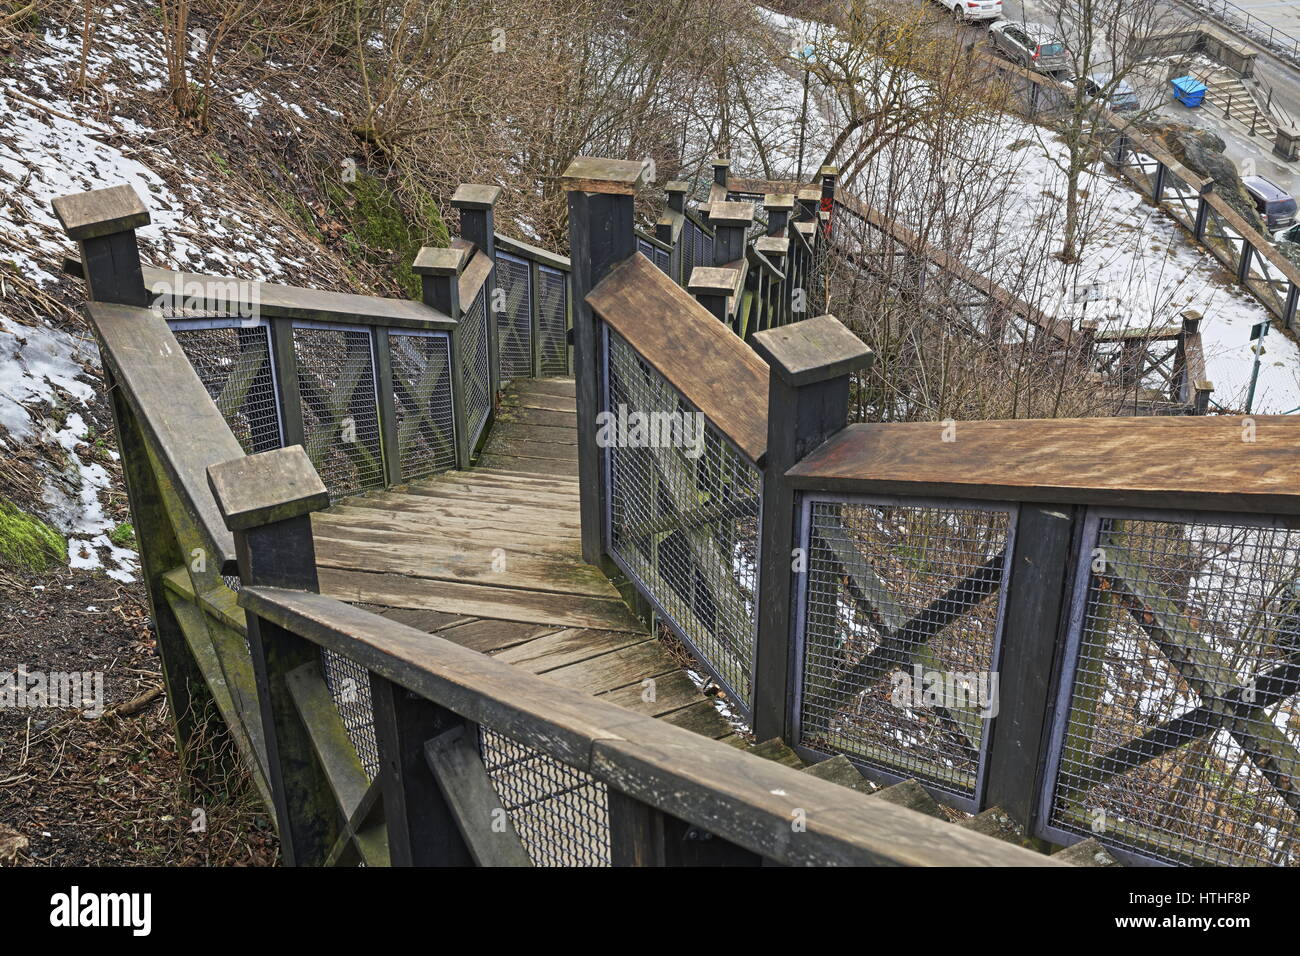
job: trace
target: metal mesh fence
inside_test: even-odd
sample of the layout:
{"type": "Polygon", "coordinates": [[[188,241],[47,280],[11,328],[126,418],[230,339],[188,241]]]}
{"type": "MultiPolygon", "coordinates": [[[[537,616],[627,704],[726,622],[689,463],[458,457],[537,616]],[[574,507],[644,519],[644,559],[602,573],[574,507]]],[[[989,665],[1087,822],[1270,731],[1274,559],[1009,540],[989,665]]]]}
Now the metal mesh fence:
{"type": "Polygon", "coordinates": [[[617,422],[605,441],[609,483],[610,549],[745,714],[750,705],[757,608],[756,595],[761,474],[658,373],[644,362],[618,333],[607,330],[607,407],[617,422]]]}
{"type": "Polygon", "coordinates": [[[176,320],[169,323],[182,350],[245,452],[251,454],[279,448],[283,445],[277,394],[270,348],[269,328],[265,324],[245,325],[235,321],[211,320],[176,320]]]}
{"type": "Polygon", "coordinates": [[[997,703],[993,672],[1013,519],[1009,509],[923,502],[817,498],[806,502],[806,592],[801,603],[802,633],[798,736],[801,744],[825,753],[844,753],[857,762],[900,777],[914,777],[939,790],[967,799],[976,797],[987,721],[997,703]]]}
{"type": "Polygon", "coordinates": [[[367,774],[372,781],[379,774],[380,762],[375,732],[369,672],[360,664],[331,650],[321,648],[322,671],[345,728],[367,774]]]}
{"type": "Polygon", "coordinates": [[[644,238],[638,237],[637,242],[638,251],[651,261],[658,268],[666,274],[671,275],[671,254],[666,250],[644,238]]]}
{"type": "Polygon", "coordinates": [[[384,484],[382,451],[371,336],[366,328],[295,326],[293,332],[307,453],[333,498],[348,495],[384,484]]]}
{"type": "Polygon", "coordinates": [[[535,866],[609,866],[611,862],[607,788],[585,773],[490,729],[480,727],[480,746],[485,767],[508,816],[535,866]]]}
{"type": "Polygon", "coordinates": [[[1145,858],[1174,863],[1298,865],[1300,854],[1300,533],[1238,518],[1122,517],[1093,515],[1085,532],[1086,585],[1072,621],[1070,647],[1055,738],[1050,825],[1068,833],[1096,836],[1100,841],[1145,858]]]}
{"type": "Polygon", "coordinates": [[[538,328],[540,361],[539,374],[543,376],[565,375],[569,373],[567,336],[568,328],[568,291],[567,274],[562,271],[538,265],[538,328]]]}
{"type": "Polygon", "coordinates": [[[504,253],[497,253],[495,271],[497,286],[504,298],[503,310],[497,313],[500,374],[503,381],[530,376],[532,372],[532,355],[533,349],[531,315],[533,291],[531,287],[530,265],[527,261],[504,253]]]}
{"type": "Polygon", "coordinates": [[[391,354],[395,409],[402,479],[412,480],[456,466],[456,456],[450,363],[450,339],[446,333],[411,333],[392,330],[388,337],[391,354]]]}
{"type": "Polygon", "coordinates": [[[486,307],[484,286],[461,318],[461,359],[464,369],[466,426],[469,432],[471,448],[476,444],[487,422],[492,402],[489,357],[488,312],[486,307]]]}

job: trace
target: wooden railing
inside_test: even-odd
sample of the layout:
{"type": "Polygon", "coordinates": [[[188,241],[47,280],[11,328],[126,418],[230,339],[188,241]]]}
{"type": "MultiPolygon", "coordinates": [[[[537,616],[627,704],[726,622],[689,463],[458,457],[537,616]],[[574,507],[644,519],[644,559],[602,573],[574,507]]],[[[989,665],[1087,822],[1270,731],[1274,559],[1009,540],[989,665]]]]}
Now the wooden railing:
{"type": "MultiPolygon", "coordinates": [[[[569,169],[583,543],[587,561],[616,565],[665,624],[687,644],[762,740],[778,735],[809,760],[843,754],[880,783],[916,778],[940,801],[971,811],[999,808],[1033,837],[1070,844],[1092,835],[1126,860],[1300,864],[1300,739],[1300,623],[1300,496],[1291,479],[1300,460],[1300,423],[1290,417],[1171,417],[847,425],[850,379],[871,361],[870,351],[832,316],[821,316],[756,332],[750,347],[637,253],[629,220],[636,165],[581,159],[569,169]],[[653,416],[683,410],[701,415],[706,438],[700,455],[686,442],[595,441],[600,413],[653,416]]],[[[1145,336],[1168,345],[1184,404],[1201,404],[1206,393],[1195,357],[1196,316],[1181,327],[1145,336]]]]}
{"type": "MultiPolygon", "coordinates": [[[[250,296],[263,310],[243,317],[216,279],[186,277],[142,267],[133,231],[148,221],[147,211],[127,188],[60,199],[56,208],[70,236],[78,241],[90,298],[87,310],[101,348],[169,701],[186,767],[195,768],[193,745],[209,703],[214,703],[277,823],[284,861],[293,864],[526,864],[530,861],[483,765],[486,735],[574,779],[596,809],[583,823],[608,859],[617,864],[729,863],[959,865],[1052,863],[1027,851],[855,792],[555,684],[441,639],[319,595],[310,513],[328,505],[332,494],[303,444],[247,453],[249,383],[275,368],[278,427],[293,413],[282,367],[299,351],[267,351],[246,362],[253,330],[270,321],[269,337],[310,329],[363,329],[381,370],[373,379],[393,405],[377,446],[385,480],[403,471],[401,401],[429,398],[422,382],[398,382],[396,336],[448,336],[451,364],[467,362],[464,299],[482,295],[486,236],[497,238],[485,216],[474,235],[445,250],[422,250],[415,267],[426,288],[423,304],[262,285],[250,296]],[[325,654],[341,658],[367,673],[381,771],[373,781],[364,770],[333,689],[323,675],[325,654]],[[225,380],[204,381],[201,352],[185,334],[226,332],[225,380]]],[[[560,272],[566,261],[505,239],[505,253],[560,272]]],[[[472,421],[464,399],[453,403],[455,434],[465,436],[472,421]]],[[[344,360],[321,387],[365,378],[344,360]]],[[[697,310],[687,295],[651,267],[672,293],[697,310]]],[[[303,416],[320,404],[298,387],[303,416]]],[[[709,318],[710,331],[740,345],[722,325],[709,318]]],[[[463,372],[452,372],[452,388],[468,389],[463,372]]],[[[591,275],[586,257],[576,260],[578,275],[591,275]]],[[[458,437],[458,466],[468,443],[458,437]]]]}

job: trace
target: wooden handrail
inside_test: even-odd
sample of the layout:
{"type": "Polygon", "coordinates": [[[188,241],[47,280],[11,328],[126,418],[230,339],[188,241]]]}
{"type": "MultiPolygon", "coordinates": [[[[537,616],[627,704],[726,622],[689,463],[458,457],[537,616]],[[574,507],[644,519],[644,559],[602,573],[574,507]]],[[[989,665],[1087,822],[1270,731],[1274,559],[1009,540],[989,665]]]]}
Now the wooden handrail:
{"type": "Polygon", "coordinates": [[[505,235],[499,232],[495,232],[495,241],[498,249],[517,256],[534,261],[542,265],[564,271],[570,271],[571,265],[569,257],[563,256],[505,235]]]}
{"type": "Polygon", "coordinates": [[[1244,418],[1235,416],[976,421],[954,423],[953,440],[943,440],[943,422],[850,425],[786,472],[795,487],[808,490],[1148,508],[1210,510],[1282,515],[1300,514],[1295,477],[1300,468],[1300,417],[1279,415],[1244,418]]]}
{"type": "Polygon", "coordinates": [[[216,564],[223,573],[235,573],[235,545],[207,486],[206,469],[212,464],[244,455],[242,449],[163,318],[151,309],[90,301],[86,310],[99,340],[102,357],[170,481],[216,564]]]}
{"type": "Polygon", "coordinates": [[[761,468],[767,447],[767,421],[762,413],[767,407],[768,367],[751,349],[670,278],[639,253],[617,265],[586,297],[592,309],[690,402],[749,459],[761,468]]]}
{"type": "Polygon", "coordinates": [[[385,679],[592,776],[615,790],[776,862],[789,865],[1060,866],[1057,860],[822,780],[549,681],[446,640],[314,593],[252,586],[240,591],[239,604],[251,613],[317,645],[340,654],[385,679]],[[797,815],[806,820],[806,830],[791,828],[797,815]]]}

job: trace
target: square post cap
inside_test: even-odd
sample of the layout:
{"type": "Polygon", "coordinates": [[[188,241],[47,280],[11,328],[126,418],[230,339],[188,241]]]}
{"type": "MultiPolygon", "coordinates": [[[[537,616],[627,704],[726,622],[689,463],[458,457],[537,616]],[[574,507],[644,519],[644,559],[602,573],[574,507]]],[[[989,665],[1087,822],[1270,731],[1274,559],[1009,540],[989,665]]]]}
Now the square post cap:
{"type": "Polygon", "coordinates": [[[807,201],[820,201],[821,197],[821,191],[819,186],[805,186],[798,190],[797,195],[797,199],[807,201]]]}
{"type": "Polygon", "coordinates": [[[148,210],[141,199],[130,185],[117,186],[58,197],[53,200],[52,208],[69,238],[79,241],[102,237],[132,230],[149,224],[151,220],[148,210]]]}
{"type": "Polygon", "coordinates": [[[208,483],[228,530],[240,531],[293,518],[329,507],[330,500],[327,491],[301,444],[238,458],[207,466],[208,483]]]}
{"type": "Polygon", "coordinates": [[[788,211],[793,210],[795,203],[795,198],[794,194],[779,194],[769,193],[764,196],[763,203],[764,210],[773,211],[788,211]]]}
{"type": "Polygon", "coordinates": [[[782,257],[788,254],[789,246],[789,236],[765,236],[759,238],[755,243],[756,250],[768,257],[782,257]]]}
{"type": "Polygon", "coordinates": [[[708,221],[712,226],[747,228],[753,225],[754,209],[752,203],[716,201],[709,206],[708,213],[708,221]]]}
{"type": "Polygon", "coordinates": [[[832,315],[824,315],[757,333],[752,338],[754,349],[769,365],[772,373],[788,386],[797,387],[813,384],[846,375],[870,365],[873,359],[872,350],[832,315]]]}
{"type": "Polygon", "coordinates": [[[731,160],[728,158],[719,157],[711,161],[711,166],[716,169],[720,168],[729,169],[731,165],[731,160]]]}
{"type": "Polygon", "coordinates": [[[576,191],[623,195],[634,195],[637,188],[645,184],[646,161],[617,160],[592,157],[576,157],[561,176],[566,191],[576,191]]]}
{"type": "Polygon", "coordinates": [[[731,296],[735,291],[740,270],[726,267],[715,267],[697,266],[692,271],[688,281],[687,290],[694,295],[718,295],[731,296]]]}
{"type": "Polygon", "coordinates": [[[834,177],[839,175],[839,168],[832,165],[826,165],[819,168],[818,178],[834,177]]]}
{"type": "Polygon", "coordinates": [[[677,193],[684,194],[690,191],[690,184],[681,180],[673,180],[666,183],[663,188],[665,192],[670,194],[677,193]]]}
{"type": "Polygon", "coordinates": [[[412,265],[412,271],[418,275],[441,276],[457,276],[462,272],[469,260],[472,250],[469,246],[444,248],[428,247],[421,247],[412,265]]]}
{"type": "Polygon", "coordinates": [[[494,207],[502,191],[501,187],[496,186],[469,184],[460,184],[455,191],[451,200],[452,206],[459,209],[490,209],[494,207]]]}

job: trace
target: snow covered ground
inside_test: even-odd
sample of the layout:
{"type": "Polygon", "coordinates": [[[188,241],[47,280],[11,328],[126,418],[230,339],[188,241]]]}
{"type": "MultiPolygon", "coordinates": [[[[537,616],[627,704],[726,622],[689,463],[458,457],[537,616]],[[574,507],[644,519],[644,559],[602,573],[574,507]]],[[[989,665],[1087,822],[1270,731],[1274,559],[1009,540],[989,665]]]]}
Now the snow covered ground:
{"type": "MultiPolygon", "coordinates": [[[[1181,227],[1104,166],[1084,175],[1085,217],[1089,223],[1080,263],[1068,266],[1052,255],[1063,247],[1064,145],[1049,132],[1013,116],[1003,116],[970,129],[960,167],[966,175],[989,175],[1004,192],[998,211],[985,213],[981,225],[982,239],[970,263],[1052,315],[1097,320],[1102,328],[1146,328],[1178,324],[1182,310],[1200,311],[1208,375],[1215,386],[1213,400],[1222,407],[1243,408],[1255,359],[1250,347],[1250,329],[1270,316],[1257,300],[1236,288],[1215,260],[1190,239],[1181,227]],[[1099,288],[1102,300],[1079,305],[1079,288],[1099,288]],[[1026,283],[1026,259],[1034,261],[1033,281],[1026,283]]],[[[902,143],[897,150],[887,149],[848,189],[879,208],[929,210],[926,197],[934,188],[926,157],[913,143],[902,143]]],[[[1300,346],[1276,329],[1267,337],[1253,408],[1255,413],[1284,413],[1300,409],[1300,346]]],[[[828,28],[774,14],[773,23],[794,38],[818,38],[828,28]]],[[[785,113],[797,115],[802,93],[800,84],[773,80],[773,93],[785,95],[785,113]]],[[[825,132],[837,118],[811,124],[809,153],[819,157],[826,144],[825,132]]],[[[824,94],[814,94],[811,102],[824,112],[835,108],[824,94]]],[[[739,161],[732,168],[744,175],[739,161]]],[[[804,165],[810,171],[819,158],[804,165]]]]}
{"type": "MultiPolygon", "coordinates": [[[[152,224],[139,231],[145,257],[152,263],[254,279],[283,279],[302,269],[308,249],[287,230],[269,228],[253,208],[216,203],[209,171],[170,177],[179,186],[169,186],[157,169],[186,170],[187,150],[196,148],[103,106],[161,91],[163,68],[155,37],[136,31],[146,21],[119,5],[104,10],[88,59],[90,75],[100,80],[90,106],[60,94],[78,71],[82,37],[52,26],[45,31],[41,45],[0,78],[0,282],[8,269],[51,291],[61,280],[57,271],[64,255],[75,251],[60,229],[50,204],[59,195],[123,184],[132,186],[150,208],[152,224]]],[[[95,345],[85,332],[50,327],[0,297],[0,444],[11,451],[31,441],[44,444],[45,458],[62,462],[45,476],[46,516],[69,538],[69,563],[74,567],[101,567],[118,580],[130,580],[136,570],[135,554],[110,543],[108,533],[114,526],[100,500],[111,479],[101,465],[83,460],[89,432],[82,413],[96,395],[82,368],[99,363],[95,345]]],[[[244,94],[254,108],[263,102],[252,92],[244,94]]]]}

